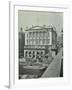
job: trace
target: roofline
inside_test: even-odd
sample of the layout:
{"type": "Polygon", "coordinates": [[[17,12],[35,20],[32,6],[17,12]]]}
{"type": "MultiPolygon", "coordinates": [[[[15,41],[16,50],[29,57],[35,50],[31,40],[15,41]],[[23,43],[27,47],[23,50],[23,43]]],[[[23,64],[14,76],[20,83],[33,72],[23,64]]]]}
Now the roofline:
{"type": "MultiPolygon", "coordinates": [[[[32,27],[27,29],[24,31],[35,30],[43,30],[43,29],[47,30],[51,28],[53,28],[53,26],[43,26],[45,27],[41,26],[34,26],[32,27]],[[41,27],[38,29],[34,29],[34,27],[41,27]]],[[[53,29],[53,31],[54,31],[54,30],[53,29]]]]}

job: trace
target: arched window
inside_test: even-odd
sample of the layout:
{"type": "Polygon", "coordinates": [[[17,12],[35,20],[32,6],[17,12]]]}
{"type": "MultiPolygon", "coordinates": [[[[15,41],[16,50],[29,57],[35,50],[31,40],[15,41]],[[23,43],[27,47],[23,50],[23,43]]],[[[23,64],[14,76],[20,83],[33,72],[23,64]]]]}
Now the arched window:
{"type": "Polygon", "coordinates": [[[31,57],[31,50],[29,53],[29,57],[31,57]]]}
{"type": "Polygon", "coordinates": [[[36,53],[39,54],[39,52],[36,53]]]}
{"type": "Polygon", "coordinates": [[[41,56],[43,54],[42,50],[41,52],[41,56]]]}

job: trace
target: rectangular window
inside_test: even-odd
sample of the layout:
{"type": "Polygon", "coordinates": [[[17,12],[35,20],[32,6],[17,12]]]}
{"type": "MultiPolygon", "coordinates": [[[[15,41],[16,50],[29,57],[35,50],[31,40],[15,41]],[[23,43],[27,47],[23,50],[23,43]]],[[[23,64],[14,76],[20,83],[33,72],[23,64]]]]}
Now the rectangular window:
{"type": "Polygon", "coordinates": [[[27,46],[28,44],[28,38],[27,40],[27,46]]]}
{"type": "Polygon", "coordinates": [[[47,39],[46,42],[47,46],[50,42],[50,39],[47,39]]]}
{"type": "Polygon", "coordinates": [[[43,38],[42,42],[44,46],[45,44],[45,40],[43,38]]]}
{"type": "Polygon", "coordinates": [[[32,40],[30,40],[30,45],[32,45],[32,40]]]}
{"type": "Polygon", "coordinates": [[[43,32],[43,40],[45,36],[45,32],[43,32]]]}
{"type": "Polygon", "coordinates": [[[47,37],[49,38],[50,37],[50,33],[48,31],[47,33],[47,37]]]}
{"type": "Polygon", "coordinates": [[[41,38],[40,43],[40,45],[43,45],[43,40],[41,38]]]}
{"type": "Polygon", "coordinates": [[[39,39],[39,32],[36,33],[36,38],[39,39]]]}
{"type": "Polygon", "coordinates": [[[39,39],[36,39],[36,45],[39,45],[39,39]]]}
{"type": "Polygon", "coordinates": [[[43,32],[40,33],[40,38],[43,39],[43,32]]]}
{"type": "Polygon", "coordinates": [[[32,40],[32,45],[34,45],[34,40],[32,40]]]}
{"type": "Polygon", "coordinates": [[[35,32],[33,32],[33,38],[35,38],[35,32]]]}

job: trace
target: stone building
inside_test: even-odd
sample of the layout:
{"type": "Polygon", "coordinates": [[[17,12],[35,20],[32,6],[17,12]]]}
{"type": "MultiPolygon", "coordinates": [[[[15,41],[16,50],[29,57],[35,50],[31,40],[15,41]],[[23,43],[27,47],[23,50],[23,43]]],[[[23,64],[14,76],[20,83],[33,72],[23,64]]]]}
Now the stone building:
{"type": "Polygon", "coordinates": [[[57,38],[57,34],[54,27],[52,26],[47,26],[43,25],[45,26],[33,26],[30,28],[29,28],[24,31],[25,35],[25,39],[24,52],[24,57],[27,58],[25,57],[30,58],[34,58],[38,56],[38,55],[43,56],[47,53],[48,53],[48,49],[55,48],[55,46],[57,38]]]}
{"type": "Polygon", "coordinates": [[[18,38],[19,42],[19,58],[24,57],[24,51],[25,39],[25,35],[22,28],[21,29],[18,35],[19,35],[19,40],[18,38]]]}

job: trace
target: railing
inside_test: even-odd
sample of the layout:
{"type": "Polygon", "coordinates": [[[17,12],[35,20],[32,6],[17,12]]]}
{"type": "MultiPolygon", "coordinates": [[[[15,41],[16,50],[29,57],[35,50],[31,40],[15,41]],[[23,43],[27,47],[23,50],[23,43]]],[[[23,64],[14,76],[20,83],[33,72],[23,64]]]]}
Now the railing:
{"type": "Polygon", "coordinates": [[[60,77],[61,64],[61,62],[63,58],[62,53],[63,53],[63,49],[62,48],[58,54],[57,54],[52,62],[43,74],[42,77],[60,77]]]}

